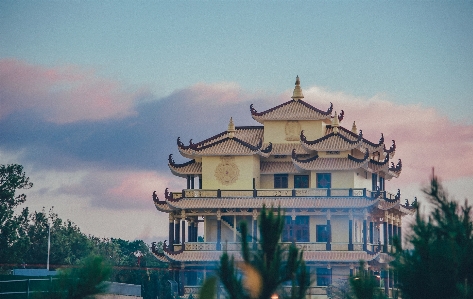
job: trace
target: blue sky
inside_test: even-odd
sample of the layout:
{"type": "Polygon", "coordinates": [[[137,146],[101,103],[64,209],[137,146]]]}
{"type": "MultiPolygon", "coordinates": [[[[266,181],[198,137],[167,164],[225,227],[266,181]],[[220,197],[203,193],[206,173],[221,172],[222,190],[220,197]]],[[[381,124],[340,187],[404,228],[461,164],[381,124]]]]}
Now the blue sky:
{"type": "MultiPolygon", "coordinates": [[[[391,131],[397,140],[413,141],[406,123],[425,132],[420,155],[437,146],[441,154],[460,149],[462,157],[456,162],[440,156],[439,161],[450,161],[438,166],[452,186],[467,194],[465,187],[473,181],[473,173],[466,170],[453,174],[458,167],[453,163],[469,164],[472,156],[473,127],[473,1],[217,1],[1,1],[0,6],[0,82],[0,153],[3,163],[22,163],[37,183],[29,198],[34,209],[54,205],[56,210],[80,225],[86,232],[128,238],[160,238],[166,234],[154,228],[161,220],[155,211],[148,211],[147,200],[121,198],[118,204],[112,197],[136,177],[150,180],[142,189],[151,190],[155,181],[182,189],[166,168],[167,154],[176,152],[175,141],[178,135],[184,140],[206,138],[225,129],[230,116],[234,117],[239,125],[252,125],[248,107],[252,102],[259,111],[282,103],[292,89],[296,75],[300,76],[305,94],[317,97],[313,100],[324,109],[330,100],[353,113],[346,118],[367,123],[375,141],[381,132],[391,131]],[[103,224],[89,221],[91,210],[111,222],[124,211],[155,218],[134,228],[116,230],[103,224]]],[[[413,193],[421,183],[420,179],[410,185],[400,185],[413,193]]],[[[434,166],[424,162],[416,169],[434,166]]]]}

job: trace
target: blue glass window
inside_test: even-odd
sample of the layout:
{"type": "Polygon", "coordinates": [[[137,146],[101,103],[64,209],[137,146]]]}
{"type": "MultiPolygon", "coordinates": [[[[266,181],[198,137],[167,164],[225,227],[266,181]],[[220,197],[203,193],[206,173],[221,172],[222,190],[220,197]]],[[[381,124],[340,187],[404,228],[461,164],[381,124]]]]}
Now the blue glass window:
{"type": "Polygon", "coordinates": [[[317,181],[317,188],[331,188],[331,173],[317,173],[316,177],[317,181]]]}

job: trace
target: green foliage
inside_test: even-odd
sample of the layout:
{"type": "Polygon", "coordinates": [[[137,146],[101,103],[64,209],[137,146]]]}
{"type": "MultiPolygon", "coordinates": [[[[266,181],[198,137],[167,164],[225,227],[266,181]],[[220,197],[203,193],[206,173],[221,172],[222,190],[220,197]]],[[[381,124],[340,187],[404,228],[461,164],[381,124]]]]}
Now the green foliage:
{"type": "Polygon", "coordinates": [[[33,183],[29,182],[29,178],[26,175],[21,165],[11,164],[13,165],[0,165],[0,249],[0,263],[5,263],[14,261],[20,259],[19,255],[29,243],[24,238],[28,225],[29,210],[25,208],[15,216],[15,208],[26,201],[26,194],[21,194],[17,195],[15,191],[22,189],[28,189],[32,187],[33,183]]]}
{"type": "Polygon", "coordinates": [[[47,293],[39,295],[38,298],[65,299],[73,299],[92,298],[91,295],[102,293],[106,290],[107,286],[104,282],[109,278],[111,271],[111,266],[106,263],[102,257],[96,256],[90,256],[84,260],[79,268],[70,268],[59,271],[58,279],[47,293]]]}
{"type": "Polygon", "coordinates": [[[384,290],[379,289],[379,283],[374,276],[370,275],[369,271],[365,270],[364,265],[365,267],[365,262],[361,261],[358,271],[356,275],[349,278],[349,283],[354,296],[348,298],[359,299],[382,299],[387,298],[384,293],[384,290]]]}
{"type": "Polygon", "coordinates": [[[387,299],[387,296],[385,295],[383,290],[379,288],[379,282],[376,277],[370,274],[368,270],[365,269],[366,262],[360,260],[360,264],[357,271],[356,275],[349,277],[348,280],[340,280],[335,284],[329,287],[328,292],[328,297],[334,299],[387,299]]]}
{"type": "Polygon", "coordinates": [[[434,208],[427,218],[422,216],[418,209],[415,220],[411,227],[412,231],[407,240],[414,248],[402,250],[400,240],[395,240],[396,249],[395,260],[392,264],[398,275],[402,297],[407,299],[412,298],[420,299],[425,298],[473,298],[473,224],[471,216],[471,207],[466,200],[463,206],[450,199],[437,178],[433,177],[429,188],[423,190],[434,208]]]}
{"type": "MultiPolygon", "coordinates": [[[[244,262],[236,263],[233,256],[231,257],[225,252],[221,255],[220,264],[217,273],[218,278],[224,287],[228,298],[236,299],[253,298],[267,299],[277,292],[280,298],[288,298],[299,299],[304,298],[310,283],[309,274],[302,258],[302,252],[292,245],[285,249],[279,242],[284,224],[284,217],[279,209],[277,211],[263,207],[260,215],[259,228],[261,237],[259,241],[260,249],[253,251],[248,248],[248,229],[246,223],[241,223],[241,238],[242,242],[241,255],[244,262]],[[282,287],[288,283],[292,286],[290,294],[286,294],[282,287]]],[[[199,298],[214,298],[215,294],[216,278],[204,282],[199,298]]]]}

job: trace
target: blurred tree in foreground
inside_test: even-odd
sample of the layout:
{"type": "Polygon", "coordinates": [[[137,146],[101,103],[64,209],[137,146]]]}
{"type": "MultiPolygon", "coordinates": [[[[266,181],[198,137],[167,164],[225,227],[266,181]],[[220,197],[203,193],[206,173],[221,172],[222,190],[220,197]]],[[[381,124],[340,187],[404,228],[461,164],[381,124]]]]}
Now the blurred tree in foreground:
{"type": "Polygon", "coordinates": [[[106,290],[107,286],[105,282],[109,277],[111,273],[111,266],[106,263],[102,257],[96,256],[90,256],[83,261],[80,267],[77,268],[59,269],[58,280],[53,283],[49,291],[38,295],[37,298],[60,299],[72,299],[93,298],[92,295],[102,293],[106,290]]]}
{"type": "Polygon", "coordinates": [[[360,260],[360,264],[356,275],[349,277],[348,280],[342,279],[336,283],[332,285],[327,288],[327,294],[329,298],[334,299],[387,299],[388,297],[384,294],[384,290],[379,287],[379,282],[375,276],[371,275],[367,269],[365,269],[366,262],[360,260]]]}
{"type": "Polygon", "coordinates": [[[277,293],[280,298],[287,298],[300,299],[305,298],[307,290],[310,285],[310,277],[300,251],[293,244],[286,248],[279,243],[284,224],[284,218],[278,208],[276,215],[274,210],[263,207],[260,216],[260,249],[250,252],[247,239],[248,231],[246,223],[241,222],[241,250],[242,262],[237,262],[225,252],[221,257],[217,273],[218,278],[213,277],[205,281],[198,298],[214,298],[218,282],[224,286],[228,298],[237,299],[252,298],[267,299],[277,293]],[[284,292],[283,285],[291,286],[289,293],[284,292]]]}
{"type": "Polygon", "coordinates": [[[473,298],[473,226],[471,208],[466,199],[463,206],[450,199],[437,177],[433,176],[431,180],[430,187],[423,190],[434,208],[428,217],[421,216],[418,208],[415,221],[411,226],[412,232],[407,238],[407,243],[412,245],[412,249],[407,248],[404,251],[401,247],[401,240],[395,240],[396,250],[395,259],[392,265],[398,276],[399,284],[402,294],[402,298],[408,299],[439,298],[473,298]]]}

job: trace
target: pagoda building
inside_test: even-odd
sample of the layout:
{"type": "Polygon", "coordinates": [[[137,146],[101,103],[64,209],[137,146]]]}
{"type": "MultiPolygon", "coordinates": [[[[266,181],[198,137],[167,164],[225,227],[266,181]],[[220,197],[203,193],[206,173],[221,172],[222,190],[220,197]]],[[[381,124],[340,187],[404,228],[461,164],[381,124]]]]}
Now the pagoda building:
{"type": "Polygon", "coordinates": [[[168,263],[178,285],[179,295],[196,294],[203,279],[215,269],[224,250],[239,260],[241,235],[238,224],[246,220],[252,238],[253,248],[257,249],[258,231],[258,217],[263,206],[281,208],[285,215],[285,225],[281,239],[282,243],[294,243],[303,250],[303,257],[311,272],[313,282],[307,298],[326,298],[327,287],[339,279],[346,279],[356,271],[360,260],[366,261],[370,271],[380,278],[380,284],[388,295],[394,286],[395,277],[389,269],[390,254],[393,236],[401,237],[402,216],[414,214],[415,205],[401,204],[399,189],[396,194],[386,191],[386,182],[401,175],[402,165],[400,158],[394,165],[395,141],[387,148],[383,134],[377,143],[366,139],[354,122],[349,129],[341,126],[345,111],[335,112],[331,103],[327,110],[319,110],[303,100],[304,96],[297,76],[292,99],[265,111],[258,112],[252,104],[249,112],[259,126],[235,126],[231,117],[227,130],[197,143],[190,142],[186,146],[178,137],[177,146],[180,154],[190,160],[182,164],[177,163],[169,155],[169,168],[173,174],[186,179],[187,185],[183,190],[170,192],[166,189],[162,200],[153,192],[154,203],[158,211],[169,214],[169,234],[162,253],[153,250],[157,258],[168,263]],[[198,231],[203,232],[203,237],[198,236],[198,231]]]}

